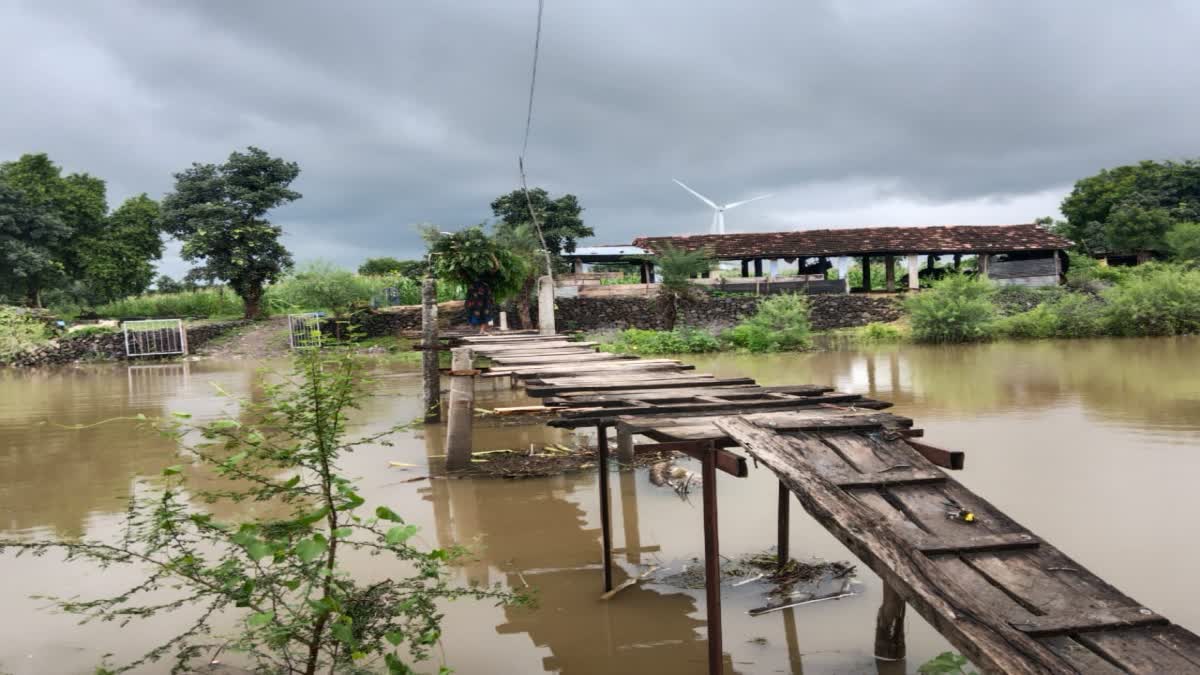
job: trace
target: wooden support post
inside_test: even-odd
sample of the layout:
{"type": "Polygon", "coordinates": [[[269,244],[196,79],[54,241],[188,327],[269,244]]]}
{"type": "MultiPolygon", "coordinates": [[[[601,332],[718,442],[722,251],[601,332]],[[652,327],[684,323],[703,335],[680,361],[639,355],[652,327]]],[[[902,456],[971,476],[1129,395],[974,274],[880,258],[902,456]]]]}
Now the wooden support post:
{"type": "Polygon", "coordinates": [[[741,277],[745,278],[750,276],[749,271],[749,259],[741,259],[741,277]]]}
{"type": "Polygon", "coordinates": [[[895,292],[895,258],[891,255],[884,256],[885,276],[885,289],[889,292],[895,292]]]}
{"type": "Polygon", "coordinates": [[[956,271],[960,269],[962,256],[958,253],[953,254],[953,267],[956,271]]]}
{"type": "Polygon", "coordinates": [[[607,427],[602,423],[597,426],[600,505],[603,555],[603,576],[604,592],[611,591],[613,587],[612,578],[612,542],[609,479],[609,455],[607,439],[607,427]]]}
{"type": "Polygon", "coordinates": [[[784,483],[778,482],[777,542],[777,565],[781,569],[786,565],[790,557],[789,546],[790,512],[790,492],[784,483]]]}
{"type": "Polygon", "coordinates": [[[440,389],[440,376],[438,368],[438,337],[436,293],[436,280],[430,277],[422,279],[422,356],[424,419],[425,423],[435,423],[439,421],[441,412],[440,389]]]}
{"type": "Polygon", "coordinates": [[[895,661],[903,659],[906,655],[905,628],[904,622],[906,606],[902,597],[894,591],[891,585],[883,581],[883,597],[881,605],[878,611],[875,640],[875,657],[882,660],[895,661]]]}
{"type": "Polygon", "coordinates": [[[618,459],[622,464],[630,464],[634,461],[635,453],[635,447],[633,441],[633,434],[628,427],[618,426],[616,436],[618,459]]]}
{"type": "Polygon", "coordinates": [[[862,288],[863,292],[869,292],[871,289],[871,275],[870,256],[866,256],[864,255],[862,259],[862,288]]]}
{"type": "Polygon", "coordinates": [[[645,284],[652,283],[652,278],[648,271],[648,267],[649,263],[645,262],[642,262],[639,267],[640,275],[640,283],[645,284]]]}
{"type": "Polygon", "coordinates": [[[910,254],[908,257],[908,288],[911,290],[919,290],[920,286],[919,281],[919,258],[917,254],[910,254]]]}
{"type": "Polygon", "coordinates": [[[938,256],[931,254],[926,254],[926,266],[928,270],[932,271],[936,269],[936,263],[938,256]]]}
{"type": "Polygon", "coordinates": [[[446,453],[448,470],[462,470],[470,467],[472,448],[472,435],[474,404],[474,384],[476,371],[472,370],[472,350],[468,347],[452,349],[452,363],[450,377],[450,394],[447,415],[446,453]]]}
{"type": "Polygon", "coordinates": [[[628,562],[634,565],[640,565],[642,548],[640,540],[640,533],[638,513],[637,481],[635,471],[621,471],[619,474],[625,555],[628,562]]]}
{"type": "Polygon", "coordinates": [[[763,260],[760,258],[756,258],[754,261],[754,277],[763,277],[763,260]]]}
{"type": "Polygon", "coordinates": [[[704,530],[706,605],[709,675],[720,675],[723,670],[722,625],[721,620],[720,585],[721,579],[719,551],[715,445],[710,442],[702,464],[703,520],[704,530]]]}
{"type": "Polygon", "coordinates": [[[540,335],[556,335],[554,300],[555,302],[555,292],[553,278],[548,275],[539,277],[538,282],[538,327],[540,335]]]}

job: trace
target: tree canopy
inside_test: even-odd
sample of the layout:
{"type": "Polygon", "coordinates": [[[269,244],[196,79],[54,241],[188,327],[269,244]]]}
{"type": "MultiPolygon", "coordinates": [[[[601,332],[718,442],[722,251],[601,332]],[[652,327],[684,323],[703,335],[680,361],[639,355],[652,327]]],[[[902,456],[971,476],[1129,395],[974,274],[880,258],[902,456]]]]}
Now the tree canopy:
{"type": "Polygon", "coordinates": [[[1200,160],[1188,160],[1180,162],[1160,162],[1148,161],[1106,170],[1077,182],[1072,192],[1064,200],[1061,209],[1067,219],[1060,232],[1075,241],[1080,248],[1090,253],[1150,251],[1165,252],[1170,250],[1165,235],[1176,223],[1200,221],[1200,160]]]}
{"type": "Polygon", "coordinates": [[[225,281],[244,300],[246,318],[259,318],[262,312],[261,303],[264,286],[280,278],[292,264],[291,254],[279,240],[283,230],[264,218],[271,209],[300,198],[301,194],[289,188],[300,172],[298,164],[269,156],[264,150],[251,146],[244,152],[234,152],[220,165],[198,163],[175,175],[175,189],[163,199],[163,218],[168,231],[183,241],[182,256],[185,260],[200,262],[213,277],[225,281]]]}
{"type": "Polygon", "coordinates": [[[498,198],[491,203],[493,214],[500,219],[498,231],[531,223],[529,207],[531,203],[538,219],[547,248],[554,257],[561,258],[562,254],[574,252],[578,239],[594,236],[593,229],[585,225],[581,217],[582,210],[575,195],[566,194],[556,199],[550,199],[547,191],[541,188],[529,189],[528,201],[524,191],[519,189],[498,198]]]}
{"type": "Polygon", "coordinates": [[[424,276],[426,270],[428,266],[425,261],[417,260],[401,260],[391,257],[378,257],[365,260],[358,268],[358,274],[365,276],[383,276],[396,275],[415,278],[424,276]]]}
{"type": "Polygon", "coordinates": [[[62,248],[69,238],[71,230],[54,211],[52,207],[36,199],[31,199],[24,191],[13,186],[0,178],[0,293],[29,299],[31,304],[40,304],[40,292],[66,275],[60,256],[62,248]]]}
{"type": "Polygon", "coordinates": [[[156,270],[152,261],[161,258],[163,250],[159,204],[144,193],[127,200],[110,215],[102,231],[82,238],[79,252],[81,265],[90,290],[99,300],[110,301],[143,292],[149,287],[154,278],[156,270]]]}

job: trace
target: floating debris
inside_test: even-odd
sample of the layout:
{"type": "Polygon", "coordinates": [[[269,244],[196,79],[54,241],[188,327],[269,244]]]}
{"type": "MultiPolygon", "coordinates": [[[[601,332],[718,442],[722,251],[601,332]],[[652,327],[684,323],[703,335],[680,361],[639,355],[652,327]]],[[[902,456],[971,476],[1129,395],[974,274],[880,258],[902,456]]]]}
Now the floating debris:
{"type": "Polygon", "coordinates": [[[661,487],[670,487],[681,497],[686,497],[694,487],[699,487],[702,481],[701,477],[695,473],[681,466],[677,465],[672,461],[657,462],[650,467],[650,480],[652,484],[661,487]]]}
{"type": "MultiPolygon", "coordinates": [[[[758,583],[767,585],[766,595],[778,602],[790,600],[805,601],[845,592],[852,593],[855,565],[840,561],[829,562],[817,560],[802,562],[790,558],[781,569],[777,564],[776,554],[768,551],[723,560],[720,567],[722,583],[732,588],[758,583]]],[[[655,578],[653,583],[688,589],[703,589],[705,585],[704,563],[700,558],[694,558],[683,564],[680,572],[655,578]]]]}

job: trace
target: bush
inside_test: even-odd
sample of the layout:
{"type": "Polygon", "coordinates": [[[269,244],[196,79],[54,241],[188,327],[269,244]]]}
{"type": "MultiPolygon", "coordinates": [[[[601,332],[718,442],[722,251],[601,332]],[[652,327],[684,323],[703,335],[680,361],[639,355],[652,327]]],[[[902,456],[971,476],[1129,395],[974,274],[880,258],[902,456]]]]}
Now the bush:
{"type": "Polygon", "coordinates": [[[806,349],[811,345],[810,335],[809,308],[807,300],[802,294],[782,294],[768,297],[759,303],[756,313],[725,333],[722,338],[737,347],[753,352],[767,352],[806,349]]]}
{"type": "Polygon", "coordinates": [[[988,281],[960,274],[948,276],[935,284],[931,289],[912,295],[905,300],[905,307],[910,315],[914,339],[924,342],[946,343],[980,341],[990,338],[990,327],[997,312],[991,298],[996,289],[988,281]]]}
{"type": "Polygon", "coordinates": [[[613,341],[602,346],[604,351],[650,355],[712,352],[720,350],[720,342],[709,332],[696,329],[685,328],[668,331],[650,330],[631,328],[618,333],[613,341]]]}
{"type": "Polygon", "coordinates": [[[14,356],[42,344],[48,340],[47,329],[43,322],[16,308],[0,306],[0,361],[10,360],[14,356]]]}
{"type": "Polygon", "coordinates": [[[296,272],[267,288],[266,303],[274,313],[290,313],[316,311],[325,311],[337,316],[346,316],[355,305],[368,303],[374,290],[367,280],[348,270],[340,269],[326,261],[313,261],[301,267],[296,272]]]}
{"type": "Polygon", "coordinates": [[[1049,305],[1057,321],[1055,336],[1062,338],[1079,338],[1094,337],[1104,334],[1104,326],[1103,322],[1104,306],[1100,301],[1090,295],[1069,293],[1049,305]]]}
{"type": "Polygon", "coordinates": [[[241,316],[244,312],[242,300],[231,291],[219,288],[177,293],[159,293],[136,296],[98,306],[95,311],[101,317],[120,318],[144,317],[148,318],[217,317],[241,316]]]}
{"type": "Polygon", "coordinates": [[[991,299],[1000,315],[1010,315],[1029,311],[1043,303],[1055,301],[1064,295],[1065,291],[1058,286],[1040,287],[1033,287],[1021,285],[1006,285],[998,287],[991,299]]]}
{"type": "Polygon", "coordinates": [[[1174,225],[1165,235],[1166,242],[1174,259],[1181,261],[1200,261],[1200,223],[1194,222],[1182,222],[1174,225]]]}
{"type": "Polygon", "coordinates": [[[1042,339],[1056,337],[1058,323],[1057,318],[1048,305],[1043,303],[1028,311],[1001,318],[995,322],[994,330],[1000,336],[1017,339],[1042,339]]]}
{"type": "Polygon", "coordinates": [[[1200,332],[1200,271],[1157,265],[1144,265],[1153,269],[1126,278],[1119,284],[1103,293],[1108,304],[1103,315],[1107,332],[1114,335],[1135,336],[1161,336],[1187,334],[1200,332]]]}
{"type": "Polygon", "coordinates": [[[894,325],[876,322],[872,322],[860,327],[855,331],[854,338],[858,341],[868,343],[875,343],[896,342],[903,341],[907,336],[906,332],[899,327],[894,325]]]}
{"type": "Polygon", "coordinates": [[[72,330],[65,335],[65,339],[76,339],[99,335],[113,334],[119,331],[114,326],[100,325],[88,325],[72,330]]]}

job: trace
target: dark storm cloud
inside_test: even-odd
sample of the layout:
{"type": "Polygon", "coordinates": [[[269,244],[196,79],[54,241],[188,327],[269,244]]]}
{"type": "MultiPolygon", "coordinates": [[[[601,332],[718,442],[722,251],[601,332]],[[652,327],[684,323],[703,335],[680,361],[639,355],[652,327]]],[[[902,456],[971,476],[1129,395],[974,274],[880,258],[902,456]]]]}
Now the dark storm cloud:
{"type": "MultiPolygon", "coordinates": [[[[893,202],[903,217],[945,216],[946,203],[996,203],[1057,190],[1105,166],[1142,159],[1200,154],[1194,122],[1200,112],[1194,39],[1200,26],[1200,8],[1190,2],[1136,3],[1113,9],[1099,3],[789,2],[584,3],[548,0],[529,169],[533,183],[579,195],[601,241],[618,242],[639,234],[703,229],[705,209],[669,182],[677,176],[722,202],[769,190],[780,194],[729,219],[783,228],[810,214],[856,213],[876,214],[893,202]]],[[[251,143],[301,163],[303,200],[276,214],[300,257],[327,256],[349,265],[367,254],[413,255],[421,248],[411,225],[428,220],[449,228],[485,219],[491,198],[515,186],[536,2],[164,2],[113,0],[103,3],[32,2],[0,9],[0,52],[10,66],[0,76],[3,157],[43,150],[68,167],[107,177],[115,197],[169,189],[171,173],[195,161],[216,161],[251,143]]]]}

